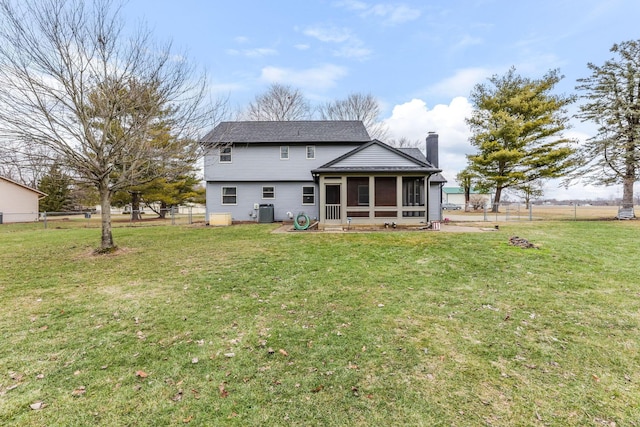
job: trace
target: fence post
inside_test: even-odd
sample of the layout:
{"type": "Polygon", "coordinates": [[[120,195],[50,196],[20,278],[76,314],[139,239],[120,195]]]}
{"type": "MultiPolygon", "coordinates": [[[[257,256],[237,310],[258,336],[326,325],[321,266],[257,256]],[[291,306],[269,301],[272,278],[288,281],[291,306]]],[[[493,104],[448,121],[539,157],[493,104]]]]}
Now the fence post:
{"type": "Polygon", "coordinates": [[[170,210],[171,220],[171,224],[174,225],[175,225],[175,207],[173,206],[171,206],[170,210]]]}
{"type": "Polygon", "coordinates": [[[577,219],[577,203],[574,203],[574,221],[578,220],[577,219]]]}
{"type": "Polygon", "coordinates": [[[191,205],[188,209],[188,221],[189,225],[193,224],[193,220],[192,211],[193,207],[191,205]]]}

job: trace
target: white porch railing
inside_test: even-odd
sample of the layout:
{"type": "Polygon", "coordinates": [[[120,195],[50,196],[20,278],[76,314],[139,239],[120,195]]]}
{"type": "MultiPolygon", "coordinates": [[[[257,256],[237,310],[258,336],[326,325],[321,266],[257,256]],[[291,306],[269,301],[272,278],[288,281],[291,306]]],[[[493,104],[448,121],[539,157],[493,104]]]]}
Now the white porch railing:
{"type": "Polygon", "coordinates": [[[340,220],[340,205],[338,204],[326,204],[325,207],[325,219],[328,220],[340,220]]]}

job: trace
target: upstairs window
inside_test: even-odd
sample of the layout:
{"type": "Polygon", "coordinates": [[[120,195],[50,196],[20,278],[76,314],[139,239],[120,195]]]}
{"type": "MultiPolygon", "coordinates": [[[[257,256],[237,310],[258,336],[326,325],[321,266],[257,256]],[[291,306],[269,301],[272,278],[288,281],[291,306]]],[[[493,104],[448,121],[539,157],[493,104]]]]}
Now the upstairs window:
{"type": "Polygon", "coordinates": [[[315,146],[311,145],[306,147],[306,159],[315,159],[315,146]]]}
{"type": "Polygon", "coordinates": [[[289,146],[280,146],[280,159],[283,160],[288,160],[289,158],[289,146]]]}
{"type": "Polygon", "coordinates": [[[228,146],[230,147],[223,147],[219,148],[219,162],[222,163],[231,163],[232,161],[232,147],[228,146]]]}

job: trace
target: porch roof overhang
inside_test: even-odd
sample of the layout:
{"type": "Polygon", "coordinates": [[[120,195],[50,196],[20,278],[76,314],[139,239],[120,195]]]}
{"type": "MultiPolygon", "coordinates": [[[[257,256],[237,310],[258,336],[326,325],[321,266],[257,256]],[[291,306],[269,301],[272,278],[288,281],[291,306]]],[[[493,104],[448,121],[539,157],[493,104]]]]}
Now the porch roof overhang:
{"type": "Polygon", "coordinates": [[[434,176],[441,176],[440,174],[441,170],[431,167],[384,167],[377,166],[373,167],[321,167],[311,171],[313,179],[317,184],[321,175],[343,175],[364,174],[371,175],[375,174],[412,176],[419,175],[423,175],[429,177],[434,176]]]}

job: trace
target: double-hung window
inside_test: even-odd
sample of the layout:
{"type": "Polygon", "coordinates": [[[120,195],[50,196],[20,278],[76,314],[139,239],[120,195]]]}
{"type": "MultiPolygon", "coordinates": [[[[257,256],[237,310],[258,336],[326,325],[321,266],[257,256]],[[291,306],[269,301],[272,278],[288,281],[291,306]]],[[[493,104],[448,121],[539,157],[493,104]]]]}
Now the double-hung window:
{"type": "Polygon", "coordinates": [[[315,203],[315,187],[311,186],[306,186],[302,187],[302,201],[303,205],[314,205],[315,203]]]}
{"type": "Polygon", "coordinates": [[[315,159],[315,146],[313,145],[309,145],[311,146],[306,146],[306,159],[315,159]]]}
{"type": "Polygon", "coordinates": [[[280,159],[283,160],[288,160],[289,158],[289,146],[280,146],[280,159]]]}
{"type": "Polygon", "coordinates": [[[232,147],[228,146],[230,147],[223,147],[219,148],[219,162],[222,163],[231,163],[232,161],[232,147]]]}
{"type": "Polygon", "coordinates": [[[222,204],[225,205],[236,205],[237,203],[237,188],[235,187],[222,187],[222,204]]]}
{"type": "Polygon", "coordinates": [[[262,199],[274,199],[275,197],[275,187],[271,186],[263,186],[262,189],[262,199]]]}

